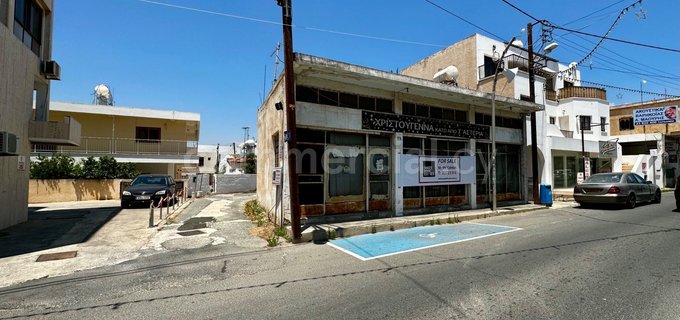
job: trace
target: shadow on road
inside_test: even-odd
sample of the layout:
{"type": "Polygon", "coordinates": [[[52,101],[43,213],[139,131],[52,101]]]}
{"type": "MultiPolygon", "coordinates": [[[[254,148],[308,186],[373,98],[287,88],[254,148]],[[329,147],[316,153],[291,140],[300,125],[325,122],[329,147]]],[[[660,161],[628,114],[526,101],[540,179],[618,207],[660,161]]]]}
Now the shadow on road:
{"type": "Polygon", "coordinates": [[[0,258],[8,257],[53,248],[85,242],[108,221],[120,212],[120,207],[77,208],[69,209],[46,210],[42,207],[29,207],[28,212],[28,221],[5,229],[0,230],[0,258]]]}

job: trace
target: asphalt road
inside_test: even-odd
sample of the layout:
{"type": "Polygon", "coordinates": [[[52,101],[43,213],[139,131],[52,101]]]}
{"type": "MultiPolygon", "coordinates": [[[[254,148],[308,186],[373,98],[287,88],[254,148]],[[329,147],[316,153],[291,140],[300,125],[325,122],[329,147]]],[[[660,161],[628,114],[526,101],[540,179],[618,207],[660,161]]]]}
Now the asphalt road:
{"type": "Polygon", "coordinates": [[[308,244],[250,252],[231,252],[225,245],[153,255],[115,266],[80,272],[70,276],[39,280],[0,290],[0,319],[32,317],[55,319],[127,319],[150,318],[181,319],[549,319],[679,319],[680,313],[680,213],[672,212],[674,202],[672,194],[665,194],[661,204],[642,205],[634,209],[552,209],[486,219],[479,222],[523,228],[519,231],[367,261],[361,261],[329,246],[308,244]]]}

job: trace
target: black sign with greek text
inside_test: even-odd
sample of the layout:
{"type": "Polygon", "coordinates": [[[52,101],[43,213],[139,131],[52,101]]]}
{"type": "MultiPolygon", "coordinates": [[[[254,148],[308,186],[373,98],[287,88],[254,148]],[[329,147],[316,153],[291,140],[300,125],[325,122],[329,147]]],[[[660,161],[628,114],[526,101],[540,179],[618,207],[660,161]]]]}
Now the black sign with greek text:
{"type": "Polygon", "coordinates": [[[409,133],[455,137],[471,139],[490,139],[490,127],[466,123],[416,117],[367,111],[362,111],[362,128],[372,130],[409,133]]]}

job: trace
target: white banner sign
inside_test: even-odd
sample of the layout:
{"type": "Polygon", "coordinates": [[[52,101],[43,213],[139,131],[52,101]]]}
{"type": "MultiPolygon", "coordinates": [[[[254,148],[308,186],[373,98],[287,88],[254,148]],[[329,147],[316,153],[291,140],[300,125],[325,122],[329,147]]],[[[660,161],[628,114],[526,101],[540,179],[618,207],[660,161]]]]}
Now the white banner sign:
{"type": "Polygon", "coordinates": [[[663,106],[665,107],[660,107],[641,109],[634,110],[634,126],[643,125],[657,124],[676,123],[677,121],[677,106],[663,106]]]}
{"type": "Polygon", "coordinates": [[[476,177],[475,156],[430,156],[408,155],[401,155],[399,159],[398,186],[444,185],[453,184],[470,184],[474,183],[476,177]]]}

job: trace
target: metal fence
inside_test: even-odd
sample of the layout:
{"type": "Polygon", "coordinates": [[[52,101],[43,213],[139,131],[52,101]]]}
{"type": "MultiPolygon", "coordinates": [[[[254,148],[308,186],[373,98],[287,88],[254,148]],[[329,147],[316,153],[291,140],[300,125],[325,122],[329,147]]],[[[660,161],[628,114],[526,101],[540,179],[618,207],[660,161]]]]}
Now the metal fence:
{"type": "Polygon", "coordinates": [[[80,146],[60,146],[37,144],[32,145],[32,153],[55,153],[105,155],[111,154],[156,155],[197,155],[197,141],[169,140],[136,139],[124,138],[90,137],[81,137],[80,142],[80,146]]]}

